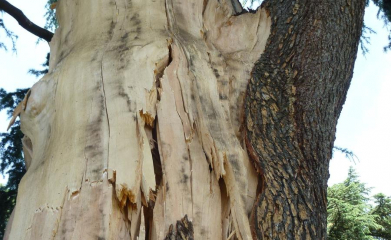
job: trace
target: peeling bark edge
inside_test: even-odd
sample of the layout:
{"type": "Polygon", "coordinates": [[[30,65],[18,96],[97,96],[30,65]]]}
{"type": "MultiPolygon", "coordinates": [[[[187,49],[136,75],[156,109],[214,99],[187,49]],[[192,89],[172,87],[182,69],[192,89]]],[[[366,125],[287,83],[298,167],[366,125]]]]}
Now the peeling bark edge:
{"type": "Polygon", "coordinates": [[[0,10],[3,10],[9,14],[18,21],[19,25],[31,33],[47,41],[48,42],[50,42],[53,36],[53,33],[45,29],[38,26],[29,20],[24,14],[21,10],[12,5],[8,2],[4,0],[0,0],[0,10]]]}

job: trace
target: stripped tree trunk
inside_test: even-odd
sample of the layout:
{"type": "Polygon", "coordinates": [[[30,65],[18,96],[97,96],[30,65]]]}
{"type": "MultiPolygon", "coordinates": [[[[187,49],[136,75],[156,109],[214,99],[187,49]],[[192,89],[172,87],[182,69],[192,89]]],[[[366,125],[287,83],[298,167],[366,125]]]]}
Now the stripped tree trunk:
{"type": "Polygon", "coordinates": [[[326,192],[329,161],[335,134],[335,127],[351,78],[361,30],[364,0],[294,1],[269,0],[255,13],[243,13],[236,0],[121,0],[59,0],[57,14],[60,25],[51,42],[50,72],[33,86],[20,111],[26,160],[29,164],[28,171],[21,181],[14,216],[8,227],[10,239],[293,239],[326,239],[326,192]]]}

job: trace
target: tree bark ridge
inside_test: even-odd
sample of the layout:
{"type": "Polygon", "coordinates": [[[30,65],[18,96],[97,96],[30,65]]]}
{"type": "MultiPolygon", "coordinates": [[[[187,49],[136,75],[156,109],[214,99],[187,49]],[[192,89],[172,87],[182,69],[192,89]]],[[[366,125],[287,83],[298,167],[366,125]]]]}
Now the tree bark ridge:
{"type": "Polygon", "coordinates": [[[326,194],[329,162],[335,137],[335,128],[352,76],[362,26],[365,1],[280,1],[268,0],[262,4],[270,14],[272,21],[271,33],[264,53],[255,66],[247,91],[246,106],[246,124],[248,149],[257,168],[265,175],[265,189],[258,198],[254,213],[256,238],[261,239],[326,239],[326,194]]]}

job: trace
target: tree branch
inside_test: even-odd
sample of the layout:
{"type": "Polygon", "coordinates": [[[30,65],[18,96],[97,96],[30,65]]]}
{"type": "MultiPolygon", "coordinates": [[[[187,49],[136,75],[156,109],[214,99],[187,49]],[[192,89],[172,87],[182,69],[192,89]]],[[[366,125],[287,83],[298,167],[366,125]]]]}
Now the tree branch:
{"type": "Polygon", "coordinates": [[[24,14],[21,10],[15,7],[8,2],[4,0],[0,0],[0,10],[3,10],[9,14],[17,20],[20,26],[21,26],[28,31],[33,34],[47,41],[48,42],[50,42],[53,36],[53,33],[45,29],[38,26],[30,21],[24,14]]]}

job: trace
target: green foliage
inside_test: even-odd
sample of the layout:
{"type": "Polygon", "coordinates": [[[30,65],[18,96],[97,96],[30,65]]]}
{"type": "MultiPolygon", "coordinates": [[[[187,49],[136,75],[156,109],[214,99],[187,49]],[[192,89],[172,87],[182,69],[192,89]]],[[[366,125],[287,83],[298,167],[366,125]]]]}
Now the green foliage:
{"type": "Polygon", "coordinates": [[[45,68],[41,70],[31,69],[29,70],[28,73],[36,76],[37,77],[41,76],[47,73],[48,73],[49,64],[50,58],[50,53],[47,53],[46,60],[44,64],[43,62],[42,66],[45,68]]]}
{"type": "Polygon", "coordinates": [[[46,23],[44,27],[46,29],[53,31],[57,28],[58,28],[58,24],[55,13],[55,10],[52,10],[50,7],[52,4],[57,2],[57,0],[48,0],[47,4],[45,6],[46,11],[45,15],[44,15],[46,19],[46,23]]]}
{"type": "Polygon", "coordinates": [[[387,24],[391,22],[391,1],[389,0],[373,0],[374,4],[379,7],[378,16],[379,17],[381,17],[385,22],[385,24],[387,24]]]}
{"type": "Polygon", "coordinates": [[[6,227],[7,221],[10,216],[12,212],[13,207],[15,204],[15,198],[16,192],[13,190],[8,189],[4,186],[0,186],[0,218],[1,216],[0,223],[0,239],[3,239],[4,235],[4,231],[6,227]],[[12,206],[12,208],[8,207],[6,206],[12,206]]]}
{"type": "Polygon", "coordinates": [[[371,213],[378,216],[377,223],[383,227],[381,229],[375,228],[370,228],[371,234],[373,236],[377,238],[378,239],[384,239],[391,240],[391,197],[388,197],[381,193],[374,195],[375,202],[375,206],[372,210],[371,213]]]}
{"type": "Polygon", "coordinates": [[[354,151],[349,150],[349,149],[336,146],[333,147],[333,153],[336,150],[346,155],[345,156],[345,157],[355,163],[355,160],[359,160],[357,156],[352,152],[354,151]]]}
{"type": "Polygon", "coordinates": [[[360,40],[360,47],[362,51],[362,53],[365,57],[365,54],[369,52],[367,45],[370,44],[370,34],[376,34],[376,33],[373,29],[369,27],[364,23],[363,22],[362,33],[360,40]]]}
{"type": "MultiPolygon", "coordinates": [[[[23,134],[20,129],[20,122],[16,121],[9,132],[4,133],[0,133],[0,174],[8,174],[8,181],[6,185],[0,187],[0,239],[2,239],[8,219],[15,205],[18,185],[25,172],[25,168],[23,156],[23,147],[21,141],[23,134]]],[[[20,101],[22,101],[28,89],[18,89],[14,92],[7,93],[4,89],[0,89],[0,110],[7,110],[8,115],[11,116],[14,109],[20,101]]]]}
{"type": "Polygon", "coordinates": [[[378,229],[382,227],[376,222],[377,215],[371,212],[370,213],[370,208],[368,195],[371,190],[358,180],[358,177],[353,168],[350,168],[347,179],[342,183],[334,185],[328,189],[328,200],[327,211],[328,215],[327,219],[328,223],[327,225],[328,239],[333,240],[352,240],[350,239],[361,240],[374,239],[371,235],[370,229],[378,229]]]}
{"type": "MultiPolygon", "coordinates": [[[[5,33],[6,37],[10,39],[12,43],[12,49],[15,53],[16,49],[16,41],[18,37],[11,31],[7,29],[2,18],[2,15],[3,13],[0,9],[0,29],[2,29],[5,33]]],[[[4,49],[6,51],[8,50],[6,46],[3,42],[0,42],[0,49],[4,49]]]]}
{"type": "MultiPolygon", "coordinates": [[[[386,26],[389,31],[390,30],[391,22],[391,0],[372,0],[375,5],[379,8],[377,16],[378,16],[378,18],[383,20],[384,22],[385,28],[386,26]]],[[[386,51],[391,49],[391,31],[390,31],[388,36],[389,44],[383,48],[386,51]]],[[[368,4],[368,0],[367,0],[367,2],[368,4]]]]}

